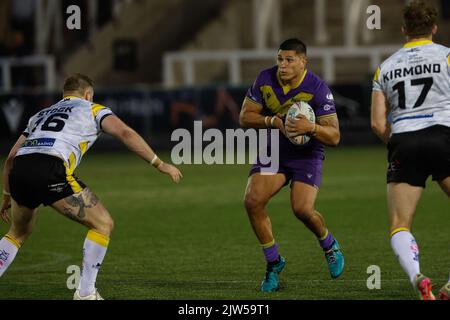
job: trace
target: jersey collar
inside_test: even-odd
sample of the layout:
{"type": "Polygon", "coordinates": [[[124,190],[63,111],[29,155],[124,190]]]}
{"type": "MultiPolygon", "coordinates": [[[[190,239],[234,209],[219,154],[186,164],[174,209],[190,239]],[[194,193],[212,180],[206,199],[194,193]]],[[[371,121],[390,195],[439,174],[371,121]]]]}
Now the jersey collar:
{"type": "Polygon", "coordinates": [[[409,42],[404,45],[404,48],[410,48],[418,46],[422,46],[424,45],[431,44],[434,42],[430,40],[422,40],[420,41],[415,41],[409,42]]]}
{"type": "Polygon", "coordinates": [[[69,95],[65,96],[64,95],[63,99],[75,99],[73,98],[78,99],[83,99],[80,97],[69,95]]]}
{"type": "Polygon", "coordinates": [[[301,85],[305,78],[307,74],[307,73],[308,70],[306,68],[302,76],[299,80],[294,86],[290,86],[289,84],[285,85],[284,86],[279,76],[278,69],[277,72],[277,79],[282,89],[284,94],[286,95],[290,90],[298,88],[301,85]]]}

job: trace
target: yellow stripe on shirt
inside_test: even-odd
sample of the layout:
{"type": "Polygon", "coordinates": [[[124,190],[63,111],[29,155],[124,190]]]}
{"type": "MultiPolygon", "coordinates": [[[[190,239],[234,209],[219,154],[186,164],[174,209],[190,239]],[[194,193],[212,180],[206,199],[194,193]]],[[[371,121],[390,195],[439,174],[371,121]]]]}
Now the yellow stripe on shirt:
{"type": "Polygon", "coordinates": [[[87,141],[83,141],[85,142],[81,142],[79,145],[79,148],[80,146],[82,156],[86,153],[89,142],[87,141]]]}
{"type": "Polygon", "coordinates": [[[430,40],[422,40],[420,41],[415,41],[409,42],[404,45],[404,48],[410,48],[418,46],[422,46],[424,45],[431,44],[434,42],[430,40]]]}
{"type": "Polygon", "coordinates": [[[380,68],[377,68],[376,72],[374,76],[374,79],[373,80],[378,82],[380,73],[380,68]]]}
{"type": "Polygon", "coordinates": [[[66,168],[66,179],[69,184],[71,187],[74,193],[78,193],[82,191],[83,189],[73,176],[73,173],[75,169],[76,161],[75,154],[71,153],[69,157],[68,163],[64,161],[64,165],[66,168]]]}
{"type": "Polygon", "coordinates": [[[245,97],[244,102],[250,102],[248,103],[254,104],[260,107],[262,107],[262,104],[259,103],[255,101],[248,97],[245,97]]]}
{"type": "Polygon", "coordinates": [[[106,108],[105,106],[98,104],[93,104],[91,107],[93,117],[95,118],[97,115],[100,110],[101,112],[101,110],[106,108]]]}

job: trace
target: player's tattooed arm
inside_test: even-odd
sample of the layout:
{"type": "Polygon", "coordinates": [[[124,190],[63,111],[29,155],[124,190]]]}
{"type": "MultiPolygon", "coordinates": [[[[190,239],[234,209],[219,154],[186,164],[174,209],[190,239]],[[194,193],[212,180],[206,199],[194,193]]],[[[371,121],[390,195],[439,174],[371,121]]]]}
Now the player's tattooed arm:
{"type": "Polygon", "coordinates": [[[99,201],[96,195],[87,188],[80,193],[70,196],[64,199],[65,203],[63,210],[64,214],[69,218],[76,221],[82,221],[86,216],[85,208],[92,208],[96,206],[99,201]]]}
{"type": "Polygon", "coordinates": [[[268,126],[265,122],[265,118],[262,114],[262,109],[263,109],[261,105],[249,99],[245,99],[240,113],[239,121],[241,128],[265,128],[268,126]]]}
{"type": "Polygon", "coordinates": [[[282,133],[282,134],[286,135],[285,129],[284,122],[279,115],[273,116],[264,116],[262,113],[264,108],[259,104],[247,98],[244,101],[240,114],[239,119],[239,123],[242,128],[253,128],[257,129],[266,128],[272,128],[279,129],[282,133]]]}
{"type": "Polygon", "coordinates": [[[312,133],[313,136],[322,143],[328,146],[337,146],[340,141],[340,134],[339,123],[337,115],[333,113],[333,115],[318,117],[316,126],[312,133]]]}

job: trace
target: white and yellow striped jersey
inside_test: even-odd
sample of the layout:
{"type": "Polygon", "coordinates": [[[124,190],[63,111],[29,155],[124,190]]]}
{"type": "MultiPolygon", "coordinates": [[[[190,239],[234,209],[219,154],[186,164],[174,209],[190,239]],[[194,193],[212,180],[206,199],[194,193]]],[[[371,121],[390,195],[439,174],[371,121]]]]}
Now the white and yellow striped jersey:
{"type": "Polygon", "coordinates": [[[109,108],[80,98],[68,96],[57,103],[39,112],[30,118],[27,128],[23,133],[27,138],[25,142],[17,152],[17,156],[34,153],[38,153],[52,155],[61,158],[64,162],[70,176],[80,163],[83,156],[86,152],[94,143],[101,133],[101,123],[104,118],[113,114],[109,108]]]}
{"type": "Polygon", "coordinates": [[[390,57],[378,68],[373,81],[373,90],[384,92],[391,108],[391,130],[393,134],[420,130],[435,125],[442,125],[450,127],[450,48],[436,44],[431,41],[408,42],[402,49],[401,49],[390,57]]]}

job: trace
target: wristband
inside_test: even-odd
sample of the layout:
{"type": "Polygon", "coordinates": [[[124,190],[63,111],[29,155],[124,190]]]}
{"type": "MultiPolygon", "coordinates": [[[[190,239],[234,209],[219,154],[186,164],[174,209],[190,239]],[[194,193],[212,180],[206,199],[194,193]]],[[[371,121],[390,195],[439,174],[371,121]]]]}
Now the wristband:
{"type": "Polygon", "coordinates": [[[163,163],[162,160],[160,160],[156,154],[155,154],[152,160],[151,161],[151,165],[157,168],[159,168],[159,166],[163,163]]]}
{"type": "Polygon", "coordinates": [[[315,137],[317,132],[317,124],[314,124],[314,127],[308,135],[311,137],[315,137]]]}
{"type": "Polygon", "coordinates": [[[274,122],[276,119],[276,118],[274,115],[271,119],[270,123],[272,128],[274,127],[274,122]]]}

